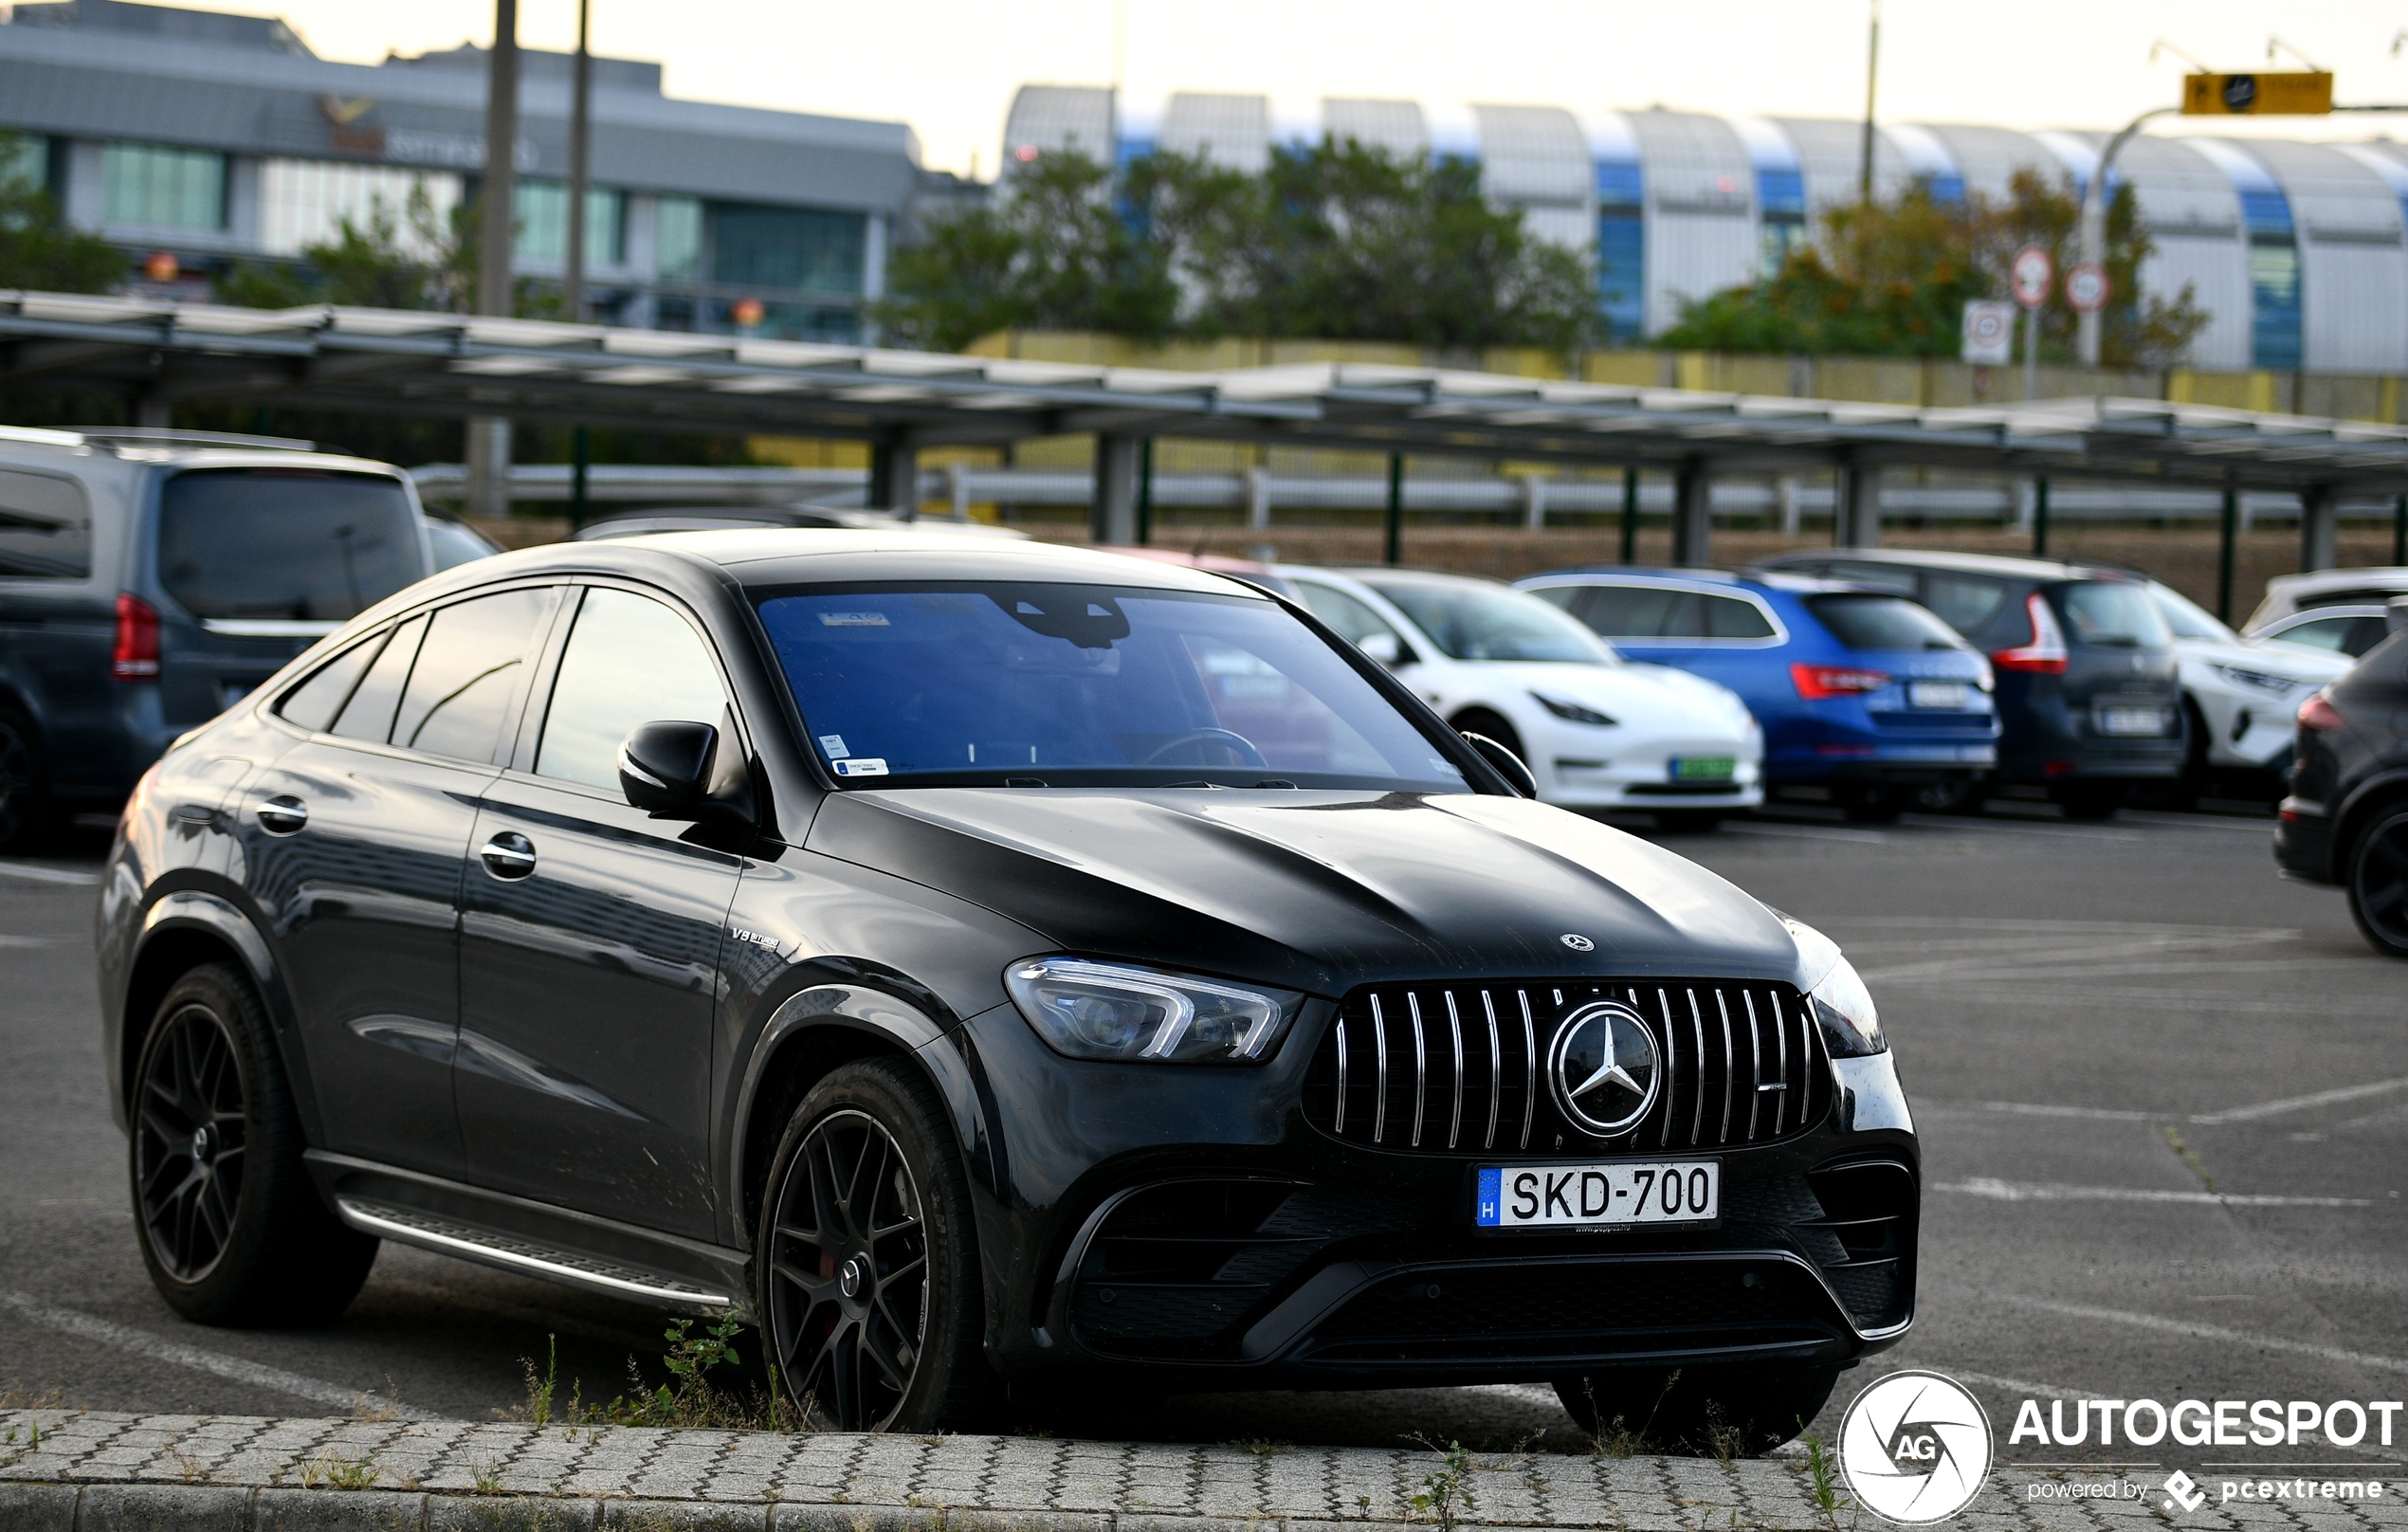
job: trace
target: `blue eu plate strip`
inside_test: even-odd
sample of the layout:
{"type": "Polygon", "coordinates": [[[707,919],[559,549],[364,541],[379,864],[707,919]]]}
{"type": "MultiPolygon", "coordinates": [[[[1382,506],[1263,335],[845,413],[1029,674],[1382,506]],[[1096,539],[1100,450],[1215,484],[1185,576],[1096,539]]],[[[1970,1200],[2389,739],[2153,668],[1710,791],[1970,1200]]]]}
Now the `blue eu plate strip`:
{"type": "Polygon", "coordinates": [[[1501,1181],[1501,1168],[1483,1168],[1478,1173],[1478,1187],[1476,1210],[1476,1224],[1480,1227],[1498,1227],[1500,1223],[1501,1181]]]}

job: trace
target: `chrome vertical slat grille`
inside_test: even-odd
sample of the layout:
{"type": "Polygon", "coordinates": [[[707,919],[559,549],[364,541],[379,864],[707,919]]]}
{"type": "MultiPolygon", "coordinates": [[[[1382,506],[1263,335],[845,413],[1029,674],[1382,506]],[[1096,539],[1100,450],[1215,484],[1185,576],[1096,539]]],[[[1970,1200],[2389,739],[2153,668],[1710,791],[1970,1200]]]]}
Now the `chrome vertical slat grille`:
{"type": "Polygon", "coordinates": [[[1316,1128],[1341,1140],[1387,1149],[1429,1153],[1560,1154],[1724,1148],[1768,1142],[1804,1131],[1821,1121],[1833,1100],[1828,1063],[1809,1010],[1790,986],[1728,980],[1650,980],[1636,984],[1598,982],[1374,985],[1349,995],[1320,1040],[1304,1086],[1304,1114],[1316,1128]],[[1610,1140],[1590,1135],[1566,1117],[1548,1084],[1545,1055],[1563,1017],[1597,999],[1628,1005],[1656,1043],[1662,1076],[1655,1099],[1638,1123],[1610,1140]],[[1413,1067],[1408,1086],[1399,1052],[1392,1068],[1392,1050],[1410,1050],[1413,1067]]]}

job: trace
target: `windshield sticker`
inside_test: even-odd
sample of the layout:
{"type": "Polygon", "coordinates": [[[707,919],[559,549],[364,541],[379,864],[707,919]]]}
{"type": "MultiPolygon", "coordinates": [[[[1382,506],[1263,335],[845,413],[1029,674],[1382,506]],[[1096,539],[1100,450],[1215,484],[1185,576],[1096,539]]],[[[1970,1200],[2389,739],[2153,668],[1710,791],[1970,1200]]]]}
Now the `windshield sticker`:
{"type": "Polygon", "coordinates": [[[885,775],[888,774],[887,764],[883,757],[840,758],[832,763],[832,769],[839,776],[863,776],[885,775]]]}
{"type": "Polygon", "coordinates": [[[818,737],[818,741],[828,758],[832,761],[844,759],[850,754],[841,735],[832,734],[818,737]]]}
{"type": "Polygon", "coordinates": [[[888,627],[888,618],[881,611],[823,611],[817,614],[820,622],[825,627],[888,627]]]}

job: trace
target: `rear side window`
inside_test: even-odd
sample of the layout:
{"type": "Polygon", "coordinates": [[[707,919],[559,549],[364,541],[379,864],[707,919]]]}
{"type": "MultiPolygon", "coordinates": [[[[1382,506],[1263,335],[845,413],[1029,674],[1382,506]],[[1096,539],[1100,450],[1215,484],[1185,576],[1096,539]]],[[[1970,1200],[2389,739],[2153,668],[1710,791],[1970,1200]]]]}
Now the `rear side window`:
{"type": "Polygon", "coordinates": [[[382,649],[390,632],[379,634],[350,648],[319,667],[315,673],[288,693],[277,712],[298,727],[313,732],[323,732],[331,726],[365,672],[382,649]]]}
{"type": "Polygon", "coordinates": [[[551,592],[540,588],[511,591],[458,603],[437,611],[414,663],[394,723],[391,742],[416,751],[477,761],[490,761],[551,592]]]}
{"type": "Polygon", "coordinates": [[[1707,637],[1749,640],[1774,637],[1774,629],[1764,614],[1753,602],[1736,597],[1706,596],[1703,598],[1706,615],[1707,637]]]}
{"type": "Polygon", "coordinates": [[[1910,597],[1917,593],[1916,572],[1911,567],[1875,562],[1858,562],[1844,560],[1832,560],[1820,570],[1830,576],[1910,597]]]}
{"type": "MultiPolygon", "coordinates": [[[[1977,575],[1934,571],[1925,573],[1921,593],[1924,605],[1960,634],[1971,635],[1985,627],[2006,604],[2009,593],[2003,581],[1977,575]]],[[[1901,593],[1911,595],[1917,593],[1909,590],[1901,593]]]]}
{"type": "Polygon", "coordinates": [[[82,579],[91,572],[91,537],[89,504],[82,485],[69,479],[0,469],[0,578],[82,579]]]}
{"type": "Polygon", "coordinates": [[[2056,593],[2071,635],[2076,642],[2092,645],[2126,647],[2162,647],[2171,642],[2171,635],[2158,609],[2139,584],[2125,582],[2089,581],[2060,586],[2056,593]]]}
{"type": "Polygon", "coordinates": [[[1962,647],[1961,637],[1927,609],[1901,597],[1866,593],[1825,593],[1807,596],[1804,603],[1845,647],[1856,650],[1912,650],[1962,647]]]}
{"type": "Polygon", "coordinates": [[[1695,611],[1697,600],[1695,593],[1663,587],[1609,585],[1590,588],[1576,612],[1593,631],[1609,638],[1699,636],[1704,620],[1695,611]]]}
{"type": "Polygon", "coordinates": [[[428,624],[423,615],[401,623],[343,705],[329,732],[341,737],[382,743],[389,739],[395,709],[428,624]]]}
{"type": "Polygon", "coordinates": [[[428,574],[416,519],[399,481],[379,475],[277,468],[192,471],[173,476],[161,488],[157,556],[160,579],[170,594],[191,613],[201,618],[338,621],[347,619],[428,574]]]}
{"type": "Polygon", "coordinates": [[[617,590],[598,588],[588,591],[558,668],[535,766],[538,775],[614,790],[619,786],[615,756],[626,735],[643,723],[665,720],[700,721],[721,728],[728,699],[704,642],[678,613],[655,599],[617,590]]]}

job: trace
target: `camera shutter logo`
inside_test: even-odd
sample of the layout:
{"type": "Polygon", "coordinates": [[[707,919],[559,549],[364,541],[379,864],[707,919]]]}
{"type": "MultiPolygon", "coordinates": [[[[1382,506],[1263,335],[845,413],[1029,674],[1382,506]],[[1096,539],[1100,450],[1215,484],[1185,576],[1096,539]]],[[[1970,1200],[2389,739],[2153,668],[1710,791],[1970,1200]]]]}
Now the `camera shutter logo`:
{"type": "Polygon", "coordinates": [[[1941,1522],[1965,1508],[1983,1488],[1991,1464],[1993,1436],[1986,1413],[1975,1396],[1952,1379],[1932,1372],[1909,1371],[1888,1375],[1867,1387],[1849,1407],[1839,1433],[1838,1454],[1842,1471],[1861,1505],[1885,1520],[1912,1526],[1941,1522]]]}
{"type": "Polygon", "coordinates": [[[1549,1048],[1548,1077],[1560,1106],[1575,1123],[1600,1138],[1628,1131],[1643,1119],[1659,1092],[1662,1072],[1655,1041],[1634,1012],[1615,1002],[1600,1002],[1579,1008],[1560,1026],[1549,1048]]]}

